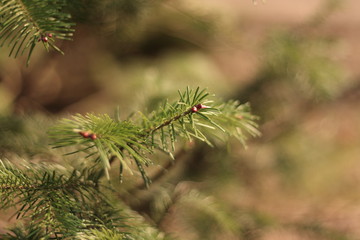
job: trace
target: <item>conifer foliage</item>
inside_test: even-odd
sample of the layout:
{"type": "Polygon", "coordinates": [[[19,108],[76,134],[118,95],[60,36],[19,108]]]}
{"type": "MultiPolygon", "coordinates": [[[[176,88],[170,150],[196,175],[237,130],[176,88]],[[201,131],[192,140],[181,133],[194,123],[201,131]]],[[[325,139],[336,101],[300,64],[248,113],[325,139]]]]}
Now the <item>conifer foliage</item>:
{"type": "Polygon", "coordinates": [[[244,142],[247,136],[257,136],[259,133],[257,129],[256,118],[251,112],[247,104],[240,104],[235,101],[224,103],[212,100],[207,92],[198,88],[194,90],[188,88],[184,91],[179,93],[179,99],[170,104],[167,100],[153,112],[147,114],[143,113],[134,114],[126,120],[120,120],[119,116],[111,117],[105,114],[96,114],[76,115],[59,121],[49,132],[53,142],[53,147],[68,149],[67,155],[77,153],[84,153],[84,163],[76,167],[70,168],[55,164],[33,164],[25,163],[20,167],[9,162],[2,161],[0,165],[0,191],[1,209],[16,207],[15,217],[27,220],[25,226],[13,228],[12,233],[2,237],[6,239],[19,239],[21,235],[32,236],[36,239],[75,239],[80,236],[90,239],[92,235],[101,236],[97,239],[162,239],[161,235],[144,235],[143,238],[138,238],[142,233],[137,229],[135,233],[131,233],[122,213],[111,204],[106,189],[111,188],[109,182],[111,166],[116,159],[120,162],[120,176],[123,170],[129,173],[140,173],[148,188],[152,180],[146,175],[146,167],[154,163],[150,158],[158,151],[166,152],[171,156],[175,152],[176,142],[198,140],[211,145],[220,139],[225,140],[230,136],[234,136],[244,142]]]}
{"type": "Polygon", "coordinates": [[[29,62],[31,55],[35,47],[38,43],[42,43],[46,49],[52,48],[59,52],[63,53],[55,44],[55,39],[70,39],[73,31],[71,27],[73,25],[70,21],[70,14],[61,11],[66,4],[64,0],[1,0],[0,3],[0,47],[6,46],[10,48],[9,56],[17,57],[27,52],[27,64],[29,62]]]}
{"type": "Polygon", "coordinates": [[[64,147],[78,144],[79,149],[71,153],[76,153],[80,151],[87,153],[87,158],[92,157],[95,163],[101,163],[106,176],[109,178],[109,171],[112,159],[116,158],[120,161],[121,171],[125,170],[132,174],[131,160],[135,163],[142,176],[147,187],[151,184],[143,167],[153,163],[148,157],[148,154],[153,154],[155,149],[168,153],[172,159],[175,148],[175,143],[179,137],[190,141],[197,139],[211,145],[210,137],[219,137],[223,134],[238,137],[243,143],[248,134],[254,136],[258,135],[254,116],[249,113],[249,108],[245,105],[241,105],[234,101],[217,105],[207,98],[209,93],[198,88],[194,91],[188,88],[183,92],[179,92],[179,100],[172,103],[165,102],[155,111],[147,115],[140,113],[125,121],[116,120],[105,114],[100,115],[88,114],[84,116],[76,115],[69,119],[64,119],[49,132],[55,140],[54,147],[64,147]]]}
{"type": "MultiPolygon", "coordinates": [[[[175,161],[176,151],[187,141],[200,141],[212,146],[233,136],[245,144],[247,137],[259,135],[255,117],[251,112],[248,104],[241,104],[237,101],[224,102],[211,96],[205,89],[187,89],[180,91],[176,101],[166,101],[152,112],[137,112],[122,120],[119,115],[111,116],[107,114],[79,114],[60,120],[48,131],[53,151],[61,150],[67,153],[55,162],[50,161],[41,163],[31,163],[28,158],[20,161],[0,159],[0,209],[14,212],[14,218],[21,222],[0,237],[2,239],[84,239],[159,240],[167,238],[161,232],[148,226],[139,218],[135,218],[121,202],[111,184],[114,175],[118,175],[122,182],[133,175],[141,177],[146,187],[151,187],[151,178],[147,173],[149,165],[159,164],[154,156],[159,153],[167,153],[170,161],[175,161]],[[68,164],[69,154],[76,163],[68,164]],[[119,171],[112,171],[115,165],[119,165],[119,171]]],[[[55,44],[55,39],[70,39],[73,31],[70,16],[64,9],[69,5],[84,4],[83,1],[49,0],[0,0],[0,47],[8,47],[10,56],[17,57],[27,52],[27,64],[36,45],[41,43],[47,50],[51,48],[63,53],[55,44]]]]}

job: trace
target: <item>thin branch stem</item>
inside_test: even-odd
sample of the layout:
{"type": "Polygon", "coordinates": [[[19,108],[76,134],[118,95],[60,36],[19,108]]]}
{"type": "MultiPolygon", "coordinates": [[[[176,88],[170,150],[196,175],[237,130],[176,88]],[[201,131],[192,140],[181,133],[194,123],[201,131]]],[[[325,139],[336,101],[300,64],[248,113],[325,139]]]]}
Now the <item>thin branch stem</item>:
{"type": "Polygon", "coordinates": [[[182,117],[183,117],[193,112],[192,109],[193,108],[189,108],[188,110],[176,116],[172,117],[172,118],[167,120],[161,124],[154,128],[148,130],[149,134],[151,134],[156,131],[164,127],[181,118],[182,117]]]}

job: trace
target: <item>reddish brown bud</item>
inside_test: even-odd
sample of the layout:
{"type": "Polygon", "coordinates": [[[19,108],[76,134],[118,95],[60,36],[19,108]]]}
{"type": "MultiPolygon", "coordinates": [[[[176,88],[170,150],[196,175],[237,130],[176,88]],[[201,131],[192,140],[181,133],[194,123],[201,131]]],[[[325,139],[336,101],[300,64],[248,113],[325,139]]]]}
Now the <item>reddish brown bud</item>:
{"type": "Polygon", "coordinates": [[[44,42],[48,42],[48,37],[45,36],[40,39],[44,42]]]}
{"type": "Polygon", "coordinates": [[[91,135],[90,134],[89,132],[84,132],[82,131],[78,133],[82,136],[82,137],[87,138],[91,135]]]}
{"type": "Polygon", "coordinates": [[[50,39],[51,37],[52,39],[53,35],[52,33],[48,33],[47,35],[50,39]]]}
{"type": "Polygon", "coordinates": [[[202,104],[198,104],[197,103],[196,108],[200,110],[201,109],[206,108],[208,107],[202,104]]]}
{"type": "Polygon", "coordinates": [[[90,138],[93,140],[97,139],[97,138],[96,134],[93,133],[89,135],[89,139],[90,138]]]}
{"type": "Polygon", "coordinates": [[[191,110],[193,113],[198,111],[198,108],[195,106],[191,108],[191,110]]]}

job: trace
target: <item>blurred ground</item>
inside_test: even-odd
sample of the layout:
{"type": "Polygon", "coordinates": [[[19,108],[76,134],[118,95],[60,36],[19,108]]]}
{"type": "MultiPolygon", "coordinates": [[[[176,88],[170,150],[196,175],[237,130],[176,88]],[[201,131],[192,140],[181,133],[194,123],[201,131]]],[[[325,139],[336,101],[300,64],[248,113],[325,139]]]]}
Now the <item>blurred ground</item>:
{"type": "MultiPolygon", "coordinates": [[[[241,149],[239,154],[241,161],[237,167],[240,181],[237,186],[222,184],[217,196],[239,209],[251,209],[263,216],[262,223],[253,223],[255,227],[238,239],[358,239],[360,235],[359,228],[360,192],[358,188],[359,180],[359,144],[360,138],[358,126],[360,115],[356,110],[359,106],[359,93],[356,87],[359,83],[359,71],[358,64],[360,57],[356,52],[360,52],[358,44],[360,37],[359,31],[360,23],[358,16],[360,5],[358,1],[341,1],[338,9],[324,22],[321,32],[336,38],[339,44],[330,55],[346,72],[344,81],[348,81],[351,89],[343,92],[341,97],[312,109],[300,112],[299,119],[292,119],[295,125],[290,130],[285,126],[284,134],[272,136],[272,125],[263,125],[264,139],[252,144],[245,152],[241,149]]],[[[237,85],[247,84],[249,80],[256,78],[263,57],[260,46],[268,34],[277,29],[295,29],[318,13],[324,1],[313,1],[305,3],[298,1],[268,1],[264,4],[260,2],[255,6],[246,1],[206,1],[206,7],[222,11],[219,21],[237,21],[231,40],[238,41],[235,48],[220,47],[213,52],[215,61],[231,83],[237,85]]],[[[203,1],[187,1],[195,9],[204,9],[203,1]]]]}
{"type": "MultiPolygon", "coordinates": [[[[260,0],[255,5],[251,4],[247,1],[239,1],[235,0],[219,1],[214,0],[205,2],[209,9],[216,9],[224,12],[219,21],[233,21],[237,22],[235,36],[242,36],[236,40],[240,41],[239,48],[228,50],[223,58],[232,60],[230,61],[224,60],[224,64],[221,65],[226,72],[228,71],[234,75],[245,81],[250,78],[256,71],[256,67],[262,56],[259,47],[259,43],[265,39],[262,38],[276,29],[295,28],[306,22],[319,12],[326,1],[318,0],[305,3],[297,1],[285,1],[279,0],[267,1],[264,3],[260,0]]],[[[356,66],[360,59],[358,55],[352,53],[359,52],[359,47],[357,43],[360,38],[360,34],[357,30],[360,24],[357,12],[360,8],[359,3],[355,0],[347,0],[345,1],[339,1],[339,9],[329,16],[326,20],[322,29],[325,34],[329,34],[337,37],[344,48],[341,55],[337,57],[340,63],[344,65],[352,76],[355,77],[359,75],[359,68],[356,66]]],[[[191,1],[190,5],[197,5],[197,9],[203,9],[204,5],[202,1],[191,1]]]]}
{"type": "MultiPolygon", "coordinates": [[[[198,47],[194,50],[169,51],[157,56],[138,56],[122,60],[108,52],[99,38],[85,26],[80,26],[73,43],[64,43],[66,55],[62,56],[52,53],[47,55],[41,50],[37,51],[29,68],[22,67],[23,60],[8,59],[2,49],[0,54],[1,98],[0,109],[2,113],[43,111],[50,114],[84,113],[90,111],[111,112],[118,103],[124,115],[168,95],[188,85],[209,87],[209,90],[225,97],[249,94],[248,100],[254,99],[255,113],[261,116],[263,137],[250,141],[247,151],[234,142],[232,154],[219,157],[230,163],[224,163],[210,155],[205,162],[213,164],[213,168],[206,170],[211,175],[202,175],[190,181],[201,182],[199,190],[212,195],[224,205],[236,223],[229,228],[230,235],[214,236],[208,239],[247,239],[278,240],[287,239],[360,239],[360,203],[360,161],[360,133],[359,124],[360,70],[357,65],[360,61],[360,20],[358,16],[360,3],[354,0],[334,1],[317,0],[308,2],[277,0],[260,1],[255,5],[249,0],[197,1],[189,0],[180,2],[167,2],[164,8],[176,19],[181,16],[188,20],[192,15],[208,17],[214,21],[215,37],[200,37],[192,32],[187,35],[183,25],[177,25],[169,32],[177,37],[198,47]],[[325,61],[330,60],[343,74],[339,78],[331,64],[322,70],[329,74],[318,79],[337,77],[341,83],[334,87],[337,91],[323,102],[319,96],[311,93],[313,89],[304,87],[295,80],[300,74],[300,82],[303,69],[309,69],[309,76],[322,75],[321,66],[311,57],[320,54],[311,47],[317,44],[318,36],[327,38],[332,47],[326,49],[325,61]],[[279,31],[290,32],[289,38],[275,37],[273,46],[282,41],[289,44],[289,52],[301,53],[308,57],[290,58],[299,65],[293,66],[285,64],[277,67],[289,75],[282,75],[263,66],[268,59],[264,44],[279,31]],[[327,3],[337,5],[331,14],[322,14],[327,3]],[[320,27],[307,27],[317,21],[322,22],[320,27]],[[258,81],[259,89],[249,88],[258,81]],[[300,45],[309,41],[309,45],[300,45]],[[283,78],[287,81],[277,81],[283,78]]],[[[206,234],[196,232],[194,222],[185,220],[192,217],[186,212],[187,204],[185,200],[170,210],[159,225],[166,231],[182,239],[205,239],[206,234]]],[[[204,204],[212,204],[212,199],[204,197],[204,204]]],[[[333,84],[325,81],[322,85],[333,84]]]]}

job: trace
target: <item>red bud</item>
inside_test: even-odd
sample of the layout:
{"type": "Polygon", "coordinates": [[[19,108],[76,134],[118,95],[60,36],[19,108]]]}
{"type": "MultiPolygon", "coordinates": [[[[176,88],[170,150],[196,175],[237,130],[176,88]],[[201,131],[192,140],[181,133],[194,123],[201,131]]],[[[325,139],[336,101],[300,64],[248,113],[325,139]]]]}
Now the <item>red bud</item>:
{"type": "Polygon", "coordinates": [[[87,138],[91,135],[90,134],[89,132],[84,132],[82,131],[78,133],[82,136],[82,137],[87,138]]]}
{"type": "Polygon", "coordinates": [[[206,106],[202,104],[197,104],[196,106],[199,110],[205,108],[206,108],[206,106]]]}
{"type": "Polygon", "coordinates": [[[93,133],[88,136],[93,140],[97,139],[97,138],[96,134],[93,133]]]}
{"type": "Polygon", "coordinates": [[[197,112],[198,110],[199,109],[195,106],[191,108],[192,113],[193,112],[197,112]]]}

